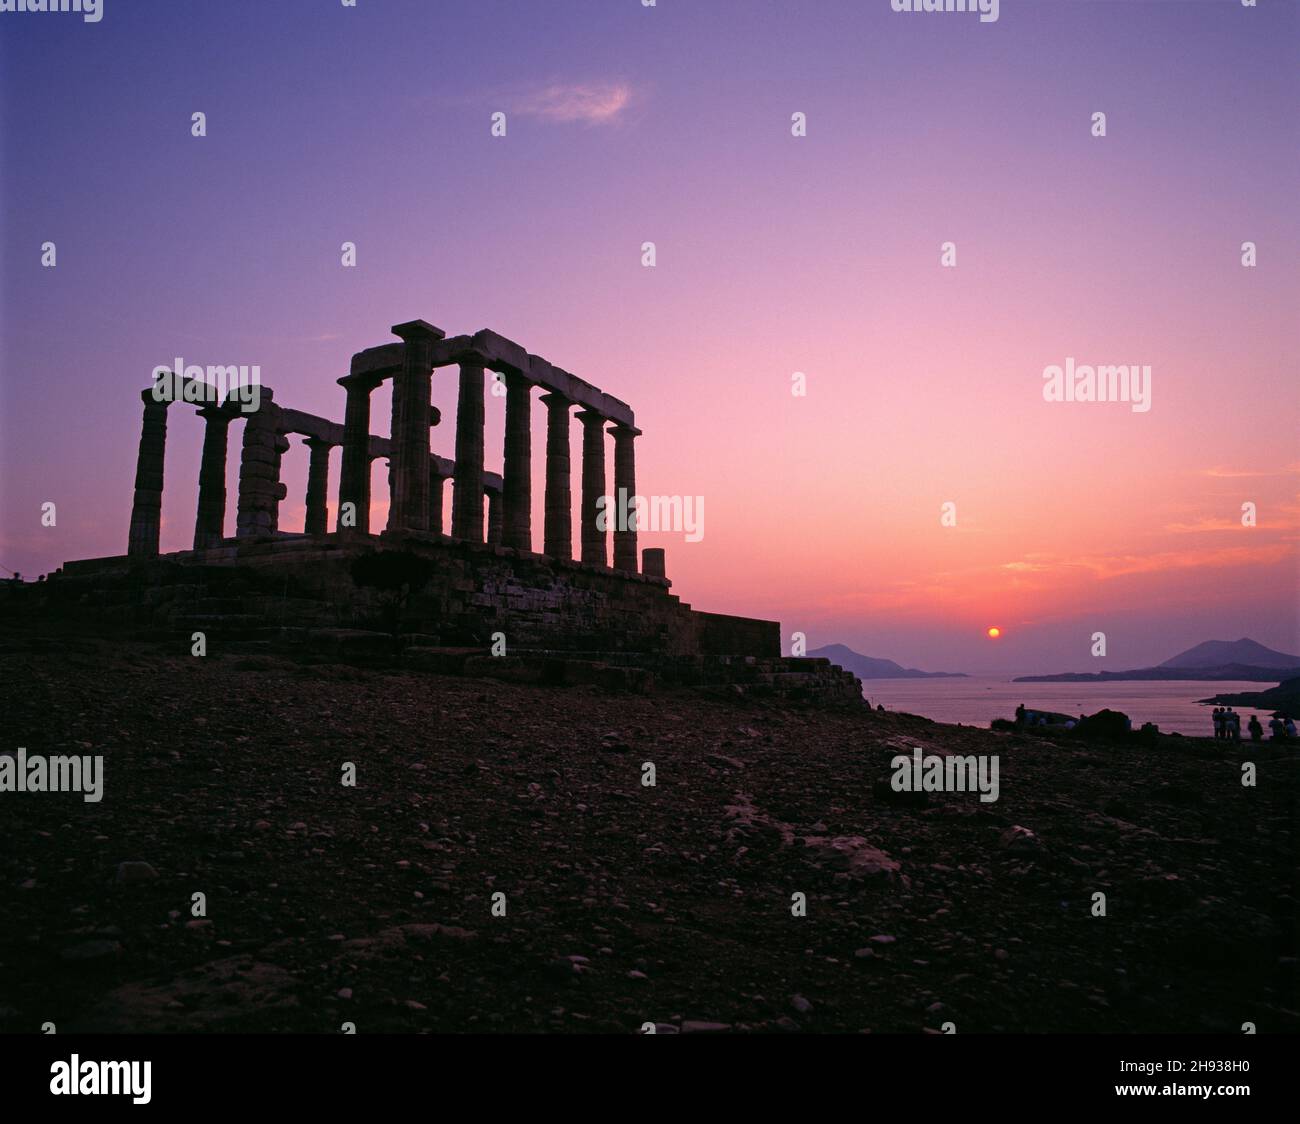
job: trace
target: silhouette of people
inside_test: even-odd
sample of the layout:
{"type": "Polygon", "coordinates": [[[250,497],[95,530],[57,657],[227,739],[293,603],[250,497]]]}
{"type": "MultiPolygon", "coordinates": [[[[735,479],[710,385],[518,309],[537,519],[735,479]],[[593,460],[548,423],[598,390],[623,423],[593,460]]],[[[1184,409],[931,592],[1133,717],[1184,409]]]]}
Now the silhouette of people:
{"type": "Polygon", "coordinates": [[[1275,715],[1270,721],[1269,726],[1271,733],[1270,740],[1277,741],[1284,740],[1286,736],[1285,726],[1280,716],[1275,715]]]}
{"type": "Polygon", "coordinates": [[[1017,726],[1023,726],[1025,723],[1025,717],[1026,711],[1023,702],[1017,705],[1015,712],[1015,721],[1017,726]]]}
{"type": "Polygon", "coordinates": [[[1297,735],[1297,730],[1295,722],[1291,717],[1284,715],[1283,720],[1285,736],[1288,738],[1295,738],[1297,735]]]}
{"type": "Polygon", "coordinates": [[[1229,706],[1225,716],[1225,733],[1229,740],[1237,742],[1240,738],[1240,715],[1229,706]]]}
{"type": "Polygon", "coordinates": [[[1259,721],[1258,715],[1252,714],[1248,724],[1248,730],[1252,741],[1255,742],[1261,741],[1263,736],[1263,728],[1259,721]]]}
{"type": "Polygon", "coordinates": [[[1225,736],[1224,731],[1224,708],[1220,707],[1215,707],[1212,714],[1214,734],[1215,739],[1221,739],[1225,736]]]}

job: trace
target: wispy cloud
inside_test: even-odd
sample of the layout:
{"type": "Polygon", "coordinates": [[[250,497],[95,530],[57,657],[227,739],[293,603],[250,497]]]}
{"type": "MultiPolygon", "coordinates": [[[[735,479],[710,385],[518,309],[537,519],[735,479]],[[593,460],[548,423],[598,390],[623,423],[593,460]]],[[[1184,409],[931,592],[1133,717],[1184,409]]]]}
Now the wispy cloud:
{"type": "Polygon", "coordinates": [[[1300,462],[1275,469],[1265,470],[1237,469],[1222,467],[1214,467],[1204,470],[1204,475],[1215,478],[1235,479],[1242,478],[1262,478],[1291,475],[1300,473],[1300,462]]]}
{"type": "Polygon", "coordinates": [[[520,95],[513,105],[514,113],[559,123],[582,123],[590,125],[613,124],[632,102],[632,90],[626,83],[614,82],[572,83],[555,82],[520,95]]]}
{"type": "Polygon", "coordinates": [[[1175,533],[1201,533],[1225,531],[1240,531],[1244,528],[1239,518],[1235,519],[1206,517],[1192,522],[1178,522],[1166,524],[1163,530],[1175,533]]]}

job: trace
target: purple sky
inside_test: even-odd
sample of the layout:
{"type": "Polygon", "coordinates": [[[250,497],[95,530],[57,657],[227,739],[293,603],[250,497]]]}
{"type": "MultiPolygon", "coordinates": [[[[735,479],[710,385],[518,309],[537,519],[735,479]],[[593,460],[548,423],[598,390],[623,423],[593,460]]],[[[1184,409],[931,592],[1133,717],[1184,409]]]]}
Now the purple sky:
{"type": "MultiPolygon", "coordinates": [[[[1246,636],[1297,651],[1297,118],[1300,5],[1269,0],[1250,10],[1231,0],[1003,0],[996,24],[969,14],[894,14],[888,1],[556,0],[552,3],[290,0],[207,3],[107,0],[99,24],[72,14],[0,14],[3,335],[0,347],[0,565],[32,574],[125,549],[142,389],[159,363],[256,364],[283,404],[342,420],[341,376],[353,351],[390,341],[389,326],[419,316],[456,335],[490,327],[633,405],[639,423],[638,482],[643,493],[706,497],[705,539],[643,535],[642,545],[665,545],[676,592],[697,608],[779,618],[784,629],[924,668],[1093,671],[1156,662],[1202,639],[1246,636]],[[1066,361],[1152,365],[1152,410],[1043,401],[1041,371],[1066,361]],[[1087,654],[1096,630],[1112,638],[1106,661],[1087,654]],[[940,267],[940,243],[957,243],[957,269],[940,267]],[[958,526],[940,527],[940,504],[957,503],[958,526]],[[357,243],[357,268],[340,267],[342,242],[357,243]],[[1259,244],[1257,268],[1239,264],[1245,240],[1259,244]],[[41,268],[40,245],[56,242],[58,267],[41,268]],[[1258,505],[1259,526],[1240,526],[1241,503],[1258,505]],[[492,112],[507,113],[507,137],[490,136],[492,112]],[[207,137],[190,136],[192,112],[207,114],[207,137]],[[641,267],[642,242],[657,243],[656,268],[641,267]],[[791,137],[793,112],[807,113],[808,136],[791,137]],[[807,374],[807,397],[790,395],[792,373],[807,374]],[[1089,133],[1096,110],[1108,115],[1106,138],[1089,133]],[[57,526],[40,525],[45,501],[57,503],[57,526]]],[[[190,545],[201,426],[186,410],[171,410],[162,548],[190,545]]],[[[301,528],[307,457],[295,438],[280,526],[301,528]]],[[[451,455],[455,374],[435,375],[436,451],[451,455]]],[[[501,401],[488,398],[489,469],[500,468],[501,401]]],[[[544,409],[534,405],[538,538],[544,409]]],[[[375,395],[374,429],[387,425],[387,391],[375,395]]]]}

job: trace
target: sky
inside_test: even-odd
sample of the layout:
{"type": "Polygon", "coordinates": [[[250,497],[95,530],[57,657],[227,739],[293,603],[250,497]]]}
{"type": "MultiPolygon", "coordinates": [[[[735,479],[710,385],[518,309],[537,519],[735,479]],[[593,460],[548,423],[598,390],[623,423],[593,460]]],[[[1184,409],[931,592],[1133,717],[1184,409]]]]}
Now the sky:
{"type": "MultiPolygon", "coordinates": [[[[637,481],[642,495],[704,497],[704,536],[641,532],[641,546],[664,546],[675,593],[695,608],[780,620],[787,649],[794,633],[927,669],[978,673],[1116,669],[1149,665],[1203,640],[1249,638],[1297,653],[1300,374],[1297,370],[1297,39],[1300,5],[1279,0],[1002,0],[998,15],[893,12],[889,0],[556,0],[195,2],[106,0],[98,23],[74,13],[0,12],[0,565],[33,577],[74,559],[125,553],[143,390],[158,364],[255,364],[279,403],[342,421],[342,377],[354,352],[394,340],[390,326],[420,317],[457,336],[488,327],[630,404],[638,420],[637,481]],[[1044,369],[1066,363],[1150,367],[1150,405],[1045,400],[1044,369]],[[342,243],[356,244],[356,267],[341,265],[342,243]]],[[[202,424],[187,406],[170,409],[162,550],[191,544],[202,424]]],[[[308,452],[296,437],[284,461],[281,529],[302,529],[308,452]]],[[[456,371],[434,373],[434,451],[453,455],[456,371]]],[[[533,397],[534,537],[541,548],[545,408],[533,397]]],[[[487,396],[488,469],[500,471],[504,399],[487,396]]],[[[376,462],[372,525],[383,526],[387,471],[376,462]]],[[[238,431],[232,431],[227,533],[233,533],[238,431]]],[[[373,431],[387,432],[388,387],[374,394],[373,431]]]]}

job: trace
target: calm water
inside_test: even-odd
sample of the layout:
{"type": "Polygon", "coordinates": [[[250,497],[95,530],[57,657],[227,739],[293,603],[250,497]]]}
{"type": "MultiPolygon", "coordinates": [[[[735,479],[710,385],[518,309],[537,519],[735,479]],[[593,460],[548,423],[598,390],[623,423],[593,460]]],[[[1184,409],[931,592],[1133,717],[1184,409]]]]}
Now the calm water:
{"type": "MultiPolygon", "coordinates": [[[[963,679],[931,679],[867,680],[863,691],[873,705],[883,704],[887,710],[904,711],[947,723],[959,723],[987,728],[993,718],[1013,719],[1017,704],[1023,702],[1027,707],[1075,715],[1094,713],[1105,707],[1128,714],[1136,731],[1146,721],[1156,722],[1161,731],[1211,737],[1213,732],[1210,714],[1214,707],[1199,705],[1195,700],[1219,694],[1262,690],[1275,684],[1228,681],[1138,681],[1064,683],[1013,683],[1007,678],[974,677],[963,679]]],[[[1267,738],[1269,711],[1239,706],[1243,738],[1248,738],[1246,726],[1252,713],[1258,713],[1267,738]]]]}

